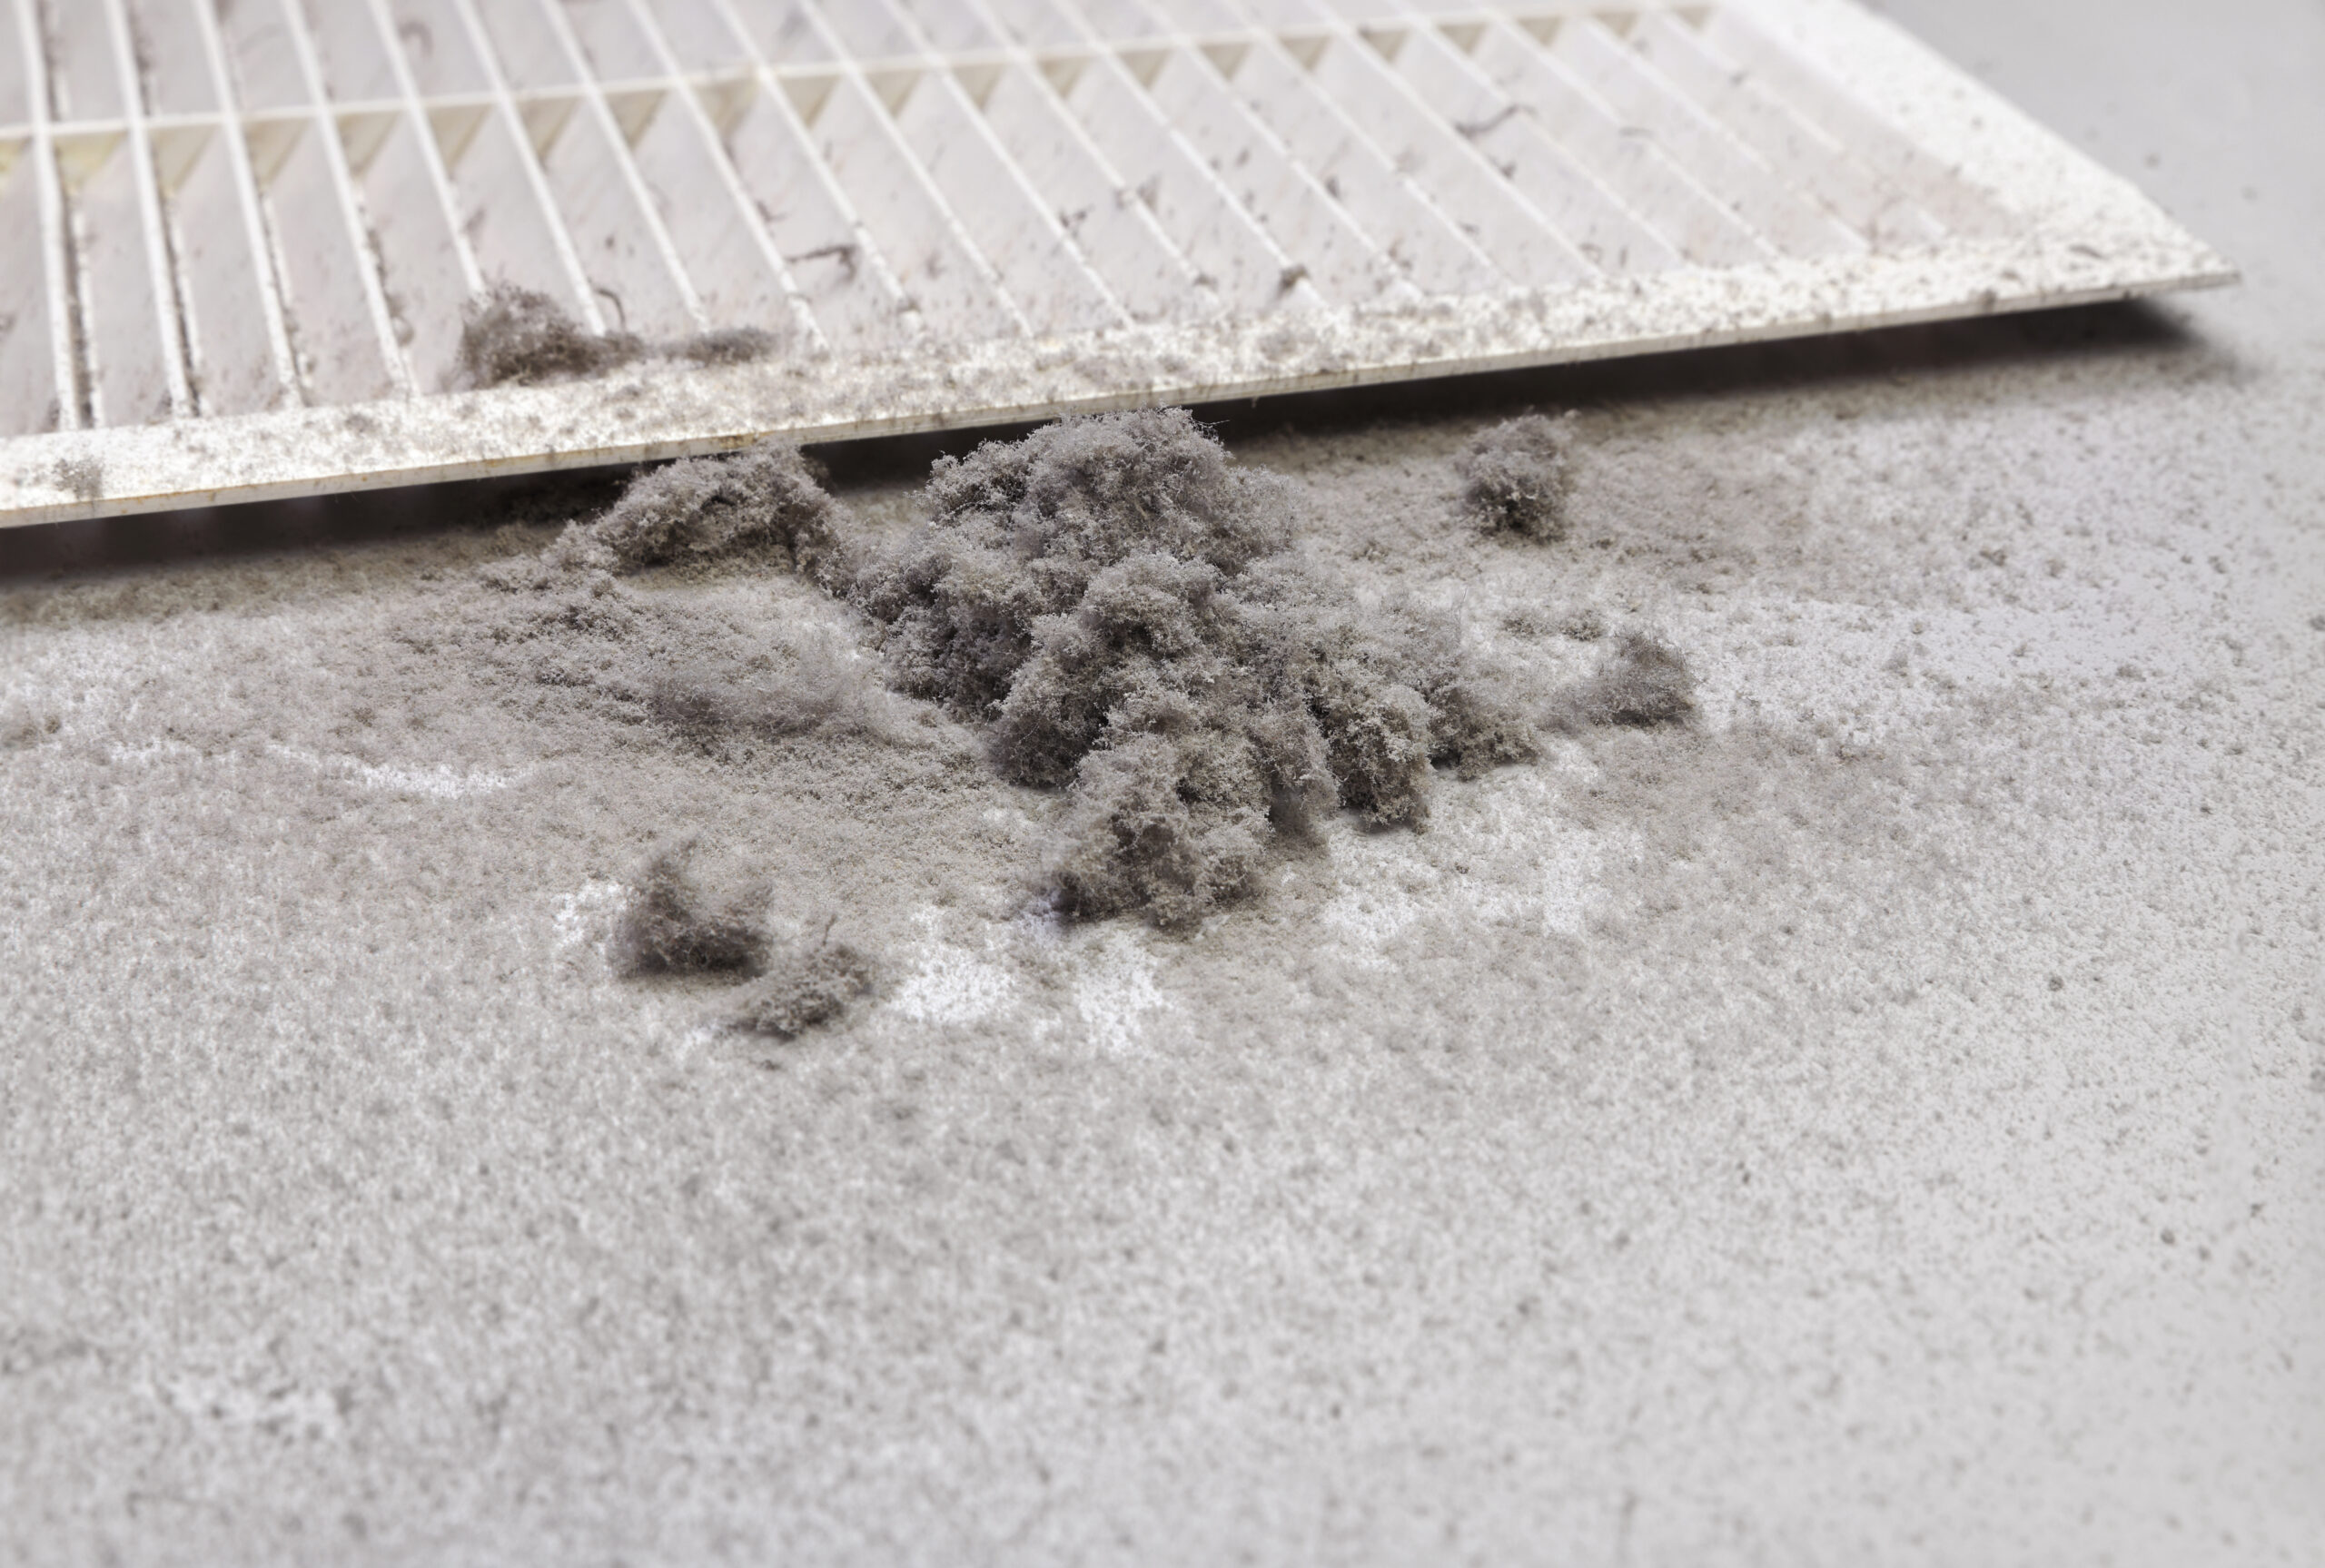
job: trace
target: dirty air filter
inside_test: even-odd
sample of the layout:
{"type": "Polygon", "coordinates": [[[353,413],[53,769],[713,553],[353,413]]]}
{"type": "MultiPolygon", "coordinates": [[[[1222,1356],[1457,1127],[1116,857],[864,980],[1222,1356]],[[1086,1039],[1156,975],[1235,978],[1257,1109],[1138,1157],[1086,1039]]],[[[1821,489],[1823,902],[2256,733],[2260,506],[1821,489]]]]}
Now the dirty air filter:
{"type": "Polygon", "coordinates": [[[1582,8],[1430,0],[0,0],[0,522],[24,521],[701,452],[772,431],[826,439],[1451,373],[2107,299],[2228,279],[2228,266],[2145,201],[1896,31],[1843,0],[1582,8]],[[562,348],[599,373],[554,384],[477,386],[494,357],[463,350],[463,318],[500,285],[541,296],[589,339],[562,348]]]}

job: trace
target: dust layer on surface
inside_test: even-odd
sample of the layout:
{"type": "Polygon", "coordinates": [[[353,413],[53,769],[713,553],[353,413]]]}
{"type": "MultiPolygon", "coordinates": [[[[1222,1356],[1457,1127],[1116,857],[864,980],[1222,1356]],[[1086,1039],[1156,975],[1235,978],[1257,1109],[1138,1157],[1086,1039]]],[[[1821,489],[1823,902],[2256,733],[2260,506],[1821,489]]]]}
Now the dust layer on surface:
{"type": "MultiPolygon", "coordinates": [[[[1570,690],[1638,631],[1684,651],[1697,678],[1686,726],[1537,724],[1537,761],[1432,781],[1425,832],[1332,813],[1187,934],[1054,915],[1034,896],[1068,797],[995,772],[990,721],[893,691],[871,621],[774,550],[506,588],[560,537],[539,525],[23,587],[3,598],[0,1158],[12,1203],[0,1286],[0,1514],[32,1561],[1229,1561],[1574,1560],[1962,1556],[2291,1563],[2313,1559],[2317,1108],[2325,1104],[2318,537],[2315,386],[2138,341],[2089,352],[1616,399],[1577,420],[1566,540],[1486,535],[1461,505],[1461,452],[1509,406],[1299,431],[1226,426],[1234,458],[1307,490],[1301,540],[1367,605],[1415,604],[1529,694],[1570,690]],[[768,966],[621,978],[618,933],[648,863],[691,836],[702,908],[744,900],[768,966]],[[777,1021],[822,1006],[836,942],[877,960],[872,990],[796,1043],[721,1021],[765,999],[777,1021]]],[[[928,523],[925,465],[828,487],[868,543],[904,551],[928,523]]]]}

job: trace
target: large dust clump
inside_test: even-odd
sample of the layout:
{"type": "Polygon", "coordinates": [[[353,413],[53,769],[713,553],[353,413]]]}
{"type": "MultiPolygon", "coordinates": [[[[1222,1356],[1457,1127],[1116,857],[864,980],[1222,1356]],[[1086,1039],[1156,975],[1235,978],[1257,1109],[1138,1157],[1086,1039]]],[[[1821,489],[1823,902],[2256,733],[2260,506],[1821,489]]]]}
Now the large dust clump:
{"type": "Polygon", "coordinates": [[[1543,541],[1561,539],[1568,531],[1568,504],[1573,487],[1571,436],[1566,421],[1529,413],[1504,421],[1474,436],[1457,461],[1464,509],[1489,531],[1504,531],[1543,541]]]}
{"type": "MultiPolygon", "coordinates": [[[[1409,601],[1362,597],[1312,543],[1302,488],[1279,475],[1232,466],[1222,445],[1182,409],[1074,418],[935,465],[925,493],[925,520],[910,538],[876,552],[796,448],[777,441],[642,473],[608,509],[569,526],[549,549],[483,570],[513,602],[466,635],[554,705],[583,708],[741,764],[773,742],[924,747],[939,728],[935,706],[913,715],[888,686],[977,725],[991,768],[1008,783],[1064,793],[1042,875],[1054,907],[1078,918],[1132,912],[1181,928],[1249,891],[1271,855],[1341,809],[1378,828],[1424,826],[1437,771],[1469,778],[1539,755],[1542,733],[1677,723],[1693,711],[1693,676],[1674,649],[1637,634],[1620,637],[1594,675],[1547,696],[1471,651],[1458,616],[1409,601]],[[885,664],[865,656],[859,610],[875,626],[885,664]]],[[[769,1033],[791,1032],[865,979],[849,952],[794,953],[740,1017],[769,1033]]],[[[674,868],[645,880],[638,932],[677,896],[674,868]]]]}
{"type": "Polygon", "coordinates": [[[1048,876],[1060,906],[1077,916],[1140,910],[1162,926],[1184,926],[1249,887],[1278,834],[1301,833],[1318,814],[1344,806],[1383,826],[1424,823],[1432,763],[1470,773],[1536,754],[1534,733],[1496,680],[1471,664],[1452,619],[1408,606],[1363,604],[1336,573],[1295,546],[1300,492],[1278,476],[1231,468],[1222,447],[1182,409],[1074,418],[936,466],[928,488],[930,521],[916,540],[857,576],[855,598],[885,626],[893,678],[903,690],[989,723],[992,760],[1011,782],[1064,788],[1070,800],[1048,876]]]}

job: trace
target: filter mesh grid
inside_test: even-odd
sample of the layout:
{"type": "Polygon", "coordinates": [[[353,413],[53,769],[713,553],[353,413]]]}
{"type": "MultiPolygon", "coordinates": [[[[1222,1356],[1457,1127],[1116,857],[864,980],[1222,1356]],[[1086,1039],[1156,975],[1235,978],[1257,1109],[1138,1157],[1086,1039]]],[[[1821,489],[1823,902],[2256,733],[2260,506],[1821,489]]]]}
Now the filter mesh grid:
{"type": "Polygon", "coordinates": [[[1385,0],[0,0],[0,523],[668,455],[779,432],[826,438],[1550,361],[2098,299],[2226,280],[2227,265],[2139,197],[1892,29],[1841,0],[1751,0],[1589,9],[1385,0]],[[646,351],[608,376],[556,386],[464,386],[462,311],[500,282],[546,295],[588,333],[632,335],[646,351]]]}

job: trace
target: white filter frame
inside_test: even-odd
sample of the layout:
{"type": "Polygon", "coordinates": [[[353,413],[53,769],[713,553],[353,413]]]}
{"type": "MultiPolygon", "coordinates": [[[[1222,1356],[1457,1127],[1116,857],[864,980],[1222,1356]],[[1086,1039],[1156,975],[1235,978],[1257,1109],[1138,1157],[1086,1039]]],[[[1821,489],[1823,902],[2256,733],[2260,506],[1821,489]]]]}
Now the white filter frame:
{"type": "Polygon", "coordinates": [[[2142,195],[1853,0],[1479,5],[1443,0],[0,0],[0,526],[661,459],[729,449],[771,434],[816,442],[1449,375],[2101,301],[2233,281],[2233,268],[2142,195]],[[580,326],[669,346],[590,380],[459,390],[461,310],[501,278],[556,298],[580,326]],[[765,333],[774,351],[742,363],[698,364],[679,347],[737,327],[765,333]]]}

